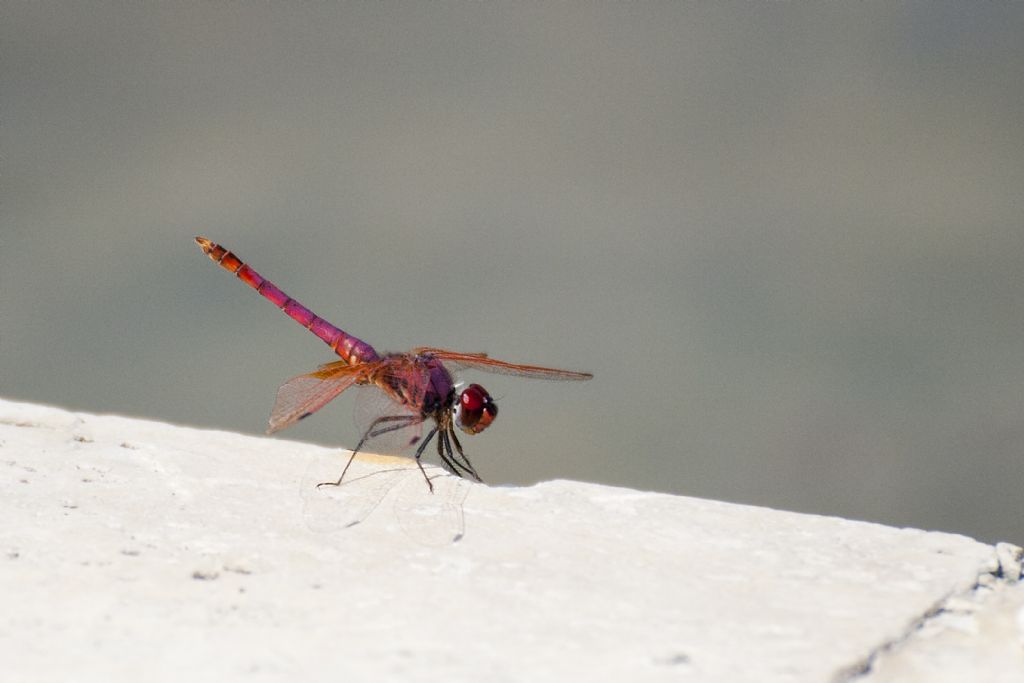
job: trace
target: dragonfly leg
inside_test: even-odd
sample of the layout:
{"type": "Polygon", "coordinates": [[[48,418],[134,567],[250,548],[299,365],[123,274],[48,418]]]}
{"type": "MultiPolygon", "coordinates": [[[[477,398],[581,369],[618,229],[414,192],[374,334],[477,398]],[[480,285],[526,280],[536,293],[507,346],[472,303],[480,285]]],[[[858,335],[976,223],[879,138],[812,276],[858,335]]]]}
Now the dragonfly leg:
{"type": "Polygon", "coordinates": [[[439,430],[435,425],[427,435],[426,437],[417,449],[415,456],[416,463],[424,477],[430,492],[433,493],[433,485],[429,477],[426,473],[422,465],[421,460],[422,455],[426,447],[435,434],[439,430]]]}
{"type": "Polygon", "coordinates": [[[349,468],[357,454],[368,439],[388,432],[403,428],[420,418],[414,415],[393,415],[391,416],[383,416],[376,419],[371,423],[354,449],[341,474],[336,482],[322,482],[317,484],[317,488],[324,486],[340,486],[349,468]],[[378,430],[378,424],[391,422],[398,423],[378,430]]]}
{"type": "Polygon", "coordinates": [[[458,465],[451,456],[451,448],[447,438],[446,432],[442,429],[438,434],[437,449],[438,455],[448,470],[453,474],[459,477],[463,477],[458,465]]]}
{"type": "MultiPolygon", "coordinates": [[[[450,425],[447,431],[458,453],[462,460],[461,464],[463,465],[464,469],[472,475],[475,480],[482,483],[482,480],[475,470],[465,454],[459,441],[455,433],[454,427],[450,425]]],[[[453,460],[457,460],[450,450],[449,453],[451,455],[453,460]]]]}
{"type": "Polygon", "coordinates": [[[439,434],[438,452],[441,458],[451,472],[457,476],[464,477],[463,471],[470,476],[475,476],[475,474],[461,462],[456,458],[452,450],[450,438],[446,430],[442,430],[439,434]]]}
{"type": "Polygon", "coordinates": [[[389,416],[386,418],[380,418],[378,421],[382,422],[386,420],[395,422],[395,424],[375,430],[367,434],[367,438],[374,438],[383,434],[399,430],[407,427],[419,422],[423,419],[414,415],[402,415],[400,416],[389,416]]]}

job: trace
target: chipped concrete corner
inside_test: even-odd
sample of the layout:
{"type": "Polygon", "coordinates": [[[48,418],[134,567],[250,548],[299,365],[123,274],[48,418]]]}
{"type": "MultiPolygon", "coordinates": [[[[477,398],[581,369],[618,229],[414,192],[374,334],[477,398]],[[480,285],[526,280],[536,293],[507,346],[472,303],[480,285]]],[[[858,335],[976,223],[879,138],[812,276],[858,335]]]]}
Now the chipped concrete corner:
{"type": "Polygon", "coordinates": [[[975,584],[966,590],[947,596],[911,623],[900,637],[881,643],[863,659],[838,673],[833,683],[884,683],[902,681],[927,681],[931,683],[946,681],[983,680],[991,683],[1020,681],[1024,672],[1024,584],[1020,583],[1024,561],[1024,548],[1003,541],[995,546],[991,562],[980,570],[975,584]],[[984,631],[1001,630],[996,639],[984,631]],[[980,650],[986,650],[984,656],[978,657],[980,650]],[[995,624],[996,628],[985,628],[995,624]]]}

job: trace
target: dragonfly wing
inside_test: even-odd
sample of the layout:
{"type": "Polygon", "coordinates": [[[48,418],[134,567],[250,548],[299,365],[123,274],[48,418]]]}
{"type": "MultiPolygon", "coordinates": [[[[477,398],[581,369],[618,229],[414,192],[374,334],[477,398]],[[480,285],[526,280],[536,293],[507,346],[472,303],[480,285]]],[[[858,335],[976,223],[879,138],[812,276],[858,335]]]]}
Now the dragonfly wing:
{"type": "Polygon", "coordinates": [[[414,541],[425,546],[446,546],[461,539],[465,532],[465,516],[464,503],[473,485],[468,481],[450,474],[438,466],[425,465],[427,475],[432,480],[433,492],[424,485],[423,477],[415,466],[409,467],[399,485],[394,489],[393,500],[394,513],[402,530],[414,541]]]}
{"type": "Polygon", "coordinates": [[[593,374],[529,365],[511,363],[490,358],[481,353],[464,353],[429,347],[421,347],[413,350],[413,354],[428,354],[444,362],[449,363],[457,367],[475,369],[493,373],[539,379],[558,380],[574,380],[579,381],[592,379],[593,374]]]}
{"type": "Polygon", "coordinates": [[[273,433],[290,426],[318,410],[355,383],[366,369],[363,365],[346,365],[343,361],[322,366],[317,371],[292,378],[283,384],[278,390],[276,400],[269,421],[267,433],[273,433]]]}
{"type": "Polygon", "coordinates": [[[444,546],[460,539],[465,531],[464,504],[472,485],[467,481],[448,474],[439,467],[427,463],[424,467],[434,486],[434,492],[429,492],[419,469],[412,460],[404,458],[381,458],[379,462],[364,462],[358,459],[341,486],[316,486],[322,482],[335,480],[345,460],[335,454],[318,458],[311,462],[302,480],[301,495],[304,501],[303,514],[306,524],[313,532],[340,533],[365,521],[389,494],[393,499],[393,512],[401,528],[413,541],[426,546],[444,546]]]}
{"type": "MultiPolygon", "coordinates": [[[[302,480],[301,496],[304,501],[303,515],[309,529],[318,532],[336,532],[363,522],[378,506],[396,484],[402,480],[407,461],[394,457],[395,464],[384,468],[377,462],[367,462],[358,458],[340,486],[317,486],[323,482],[334,482],[341,472],[347,459],[347,454],[334,453],[318,457],[311,461],[302,480]]],[[[418,481],[422,486],[422,477],[417,470],[418,481]]]]}

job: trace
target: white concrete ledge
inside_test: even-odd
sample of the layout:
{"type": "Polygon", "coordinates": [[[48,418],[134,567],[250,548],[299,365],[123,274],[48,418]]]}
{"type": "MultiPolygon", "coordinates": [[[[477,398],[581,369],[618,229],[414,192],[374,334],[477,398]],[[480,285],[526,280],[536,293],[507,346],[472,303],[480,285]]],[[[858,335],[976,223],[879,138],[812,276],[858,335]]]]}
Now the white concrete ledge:
{"type": "MultiPolygon", "coordinates": [[[[437,478],[438,494],[430,496],[414,469],[367,476],[345,491],[317,494],[312,484],[339,472],[344,453],[311,445],[0,401],[0,663],[5,681],[207,680],[740,681],[1024,681],[1024,606],[1019,547],[991,547],[964,537],[567,481],[517,488],[471,485],[450,477],[437,478]]],[[[359,461],[355,478],[396,467],[394,460],[359,461]]]]}

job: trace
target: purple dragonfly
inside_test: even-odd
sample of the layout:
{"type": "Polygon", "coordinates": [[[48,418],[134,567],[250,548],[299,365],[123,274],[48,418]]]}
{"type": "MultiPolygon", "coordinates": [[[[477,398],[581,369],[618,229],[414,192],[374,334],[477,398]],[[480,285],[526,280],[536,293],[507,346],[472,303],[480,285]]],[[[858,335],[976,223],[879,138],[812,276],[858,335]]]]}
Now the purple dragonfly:
{"type": "Polygon", "coordinates": [[[471,369],[535,379],[558,380],[589,380],[592,374],[502,361],[490,358],[484,353],[464,353],[429,347],[418,347],[406,353],[379,353],[367,343],[347,333],[313,313],[244,263],[233,253],[203,237],[194,240],[212,260],[230,272],[330,346],[341,359],[321,366],[315,371],[289,379],[279,389],[269,421],[268,433],[279,431],[314,413],[351,386],[373,387],[386,398],[369,417],[361,438],[337,480],[321,482],[317,486],[340,486],[357,453],[370,441],[376,445],[398,435],[414,434],[395,450],[418,443],[414,458],[431,492],[434,487],[420,460],[429,443],[436,437],[437,454],[448,471],[460,477],[469,476],[478,481],[482,481],[465,454],[455,430],[456,425],[466,434],[479,434],[494,421],[498,413],[497,404],[480,384],[471,384],[459,392],[449,370],[471,369]],[[420,440],[419,429],[425,423],[429,424],[427,435],[420,440]]]}

